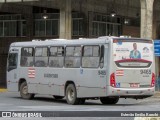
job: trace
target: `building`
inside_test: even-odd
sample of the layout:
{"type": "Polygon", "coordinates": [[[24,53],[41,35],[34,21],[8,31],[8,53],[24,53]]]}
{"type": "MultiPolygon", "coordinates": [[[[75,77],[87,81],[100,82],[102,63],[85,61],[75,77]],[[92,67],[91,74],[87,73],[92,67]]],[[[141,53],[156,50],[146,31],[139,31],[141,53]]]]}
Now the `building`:
{"type": "MultiPolygon", "coordinates": [[[[67,38],[67,39],[83,37],[95,37],[109,35],[119,36],[120,35],[129,35],[135,37],[139,37],[156,39],[160,38],[160,8],[158,7],[160,4],[160,0],[0,0],[0,64],[0,85],[5,85],[6,81],[6,63],[9,45],[13,42],[18,41],[29,41],[33,39],[38,39],[61,38],[67,38]]],[[[156,58],[158,64],[159,59],[160,58],[156,58]]]]}

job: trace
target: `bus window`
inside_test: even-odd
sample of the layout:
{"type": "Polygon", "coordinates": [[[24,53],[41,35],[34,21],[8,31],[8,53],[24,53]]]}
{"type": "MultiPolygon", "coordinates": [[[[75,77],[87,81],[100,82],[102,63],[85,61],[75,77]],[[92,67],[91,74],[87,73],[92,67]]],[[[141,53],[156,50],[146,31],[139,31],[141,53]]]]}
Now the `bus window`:
{"type": "Polygon", "coordinates": [[[103,68],[104,64],[104,45],[101,46],[100,59],[100,68],[103,68]]]}
{"type": "Polygon", "coordinates": [[[11,53],[9,54],[8,63],[8,72],[12,70],[17,68],[17,61],[18,63],[17,59],[18,55],[17,53],[11,53]]]}
{"type": "Polygon", "coordinates": [[[100,47],[98,46],[84,46],[83,49],[82,65],[82,67],[87,68],[95,68],[99,67],[99,57],[100,47]]]}
{"type": "Polygon", "coordinates": [[[75,46],[71,47],[66,47],[66,51],[65,62],[65,67],[77,68],[80,67],[81,59],[81,47],[79,46],[75,46]]]}
{"type": "Polygon", "coordinates": [[[25,47],[26,48],[22,48],[21,51],[21,56],[20,65],[23,67],[29,67],[33,66],[33,48],[29,48],[25,47]]]}
{"type": "Polygon", "coordinates": [[[48,48],[46,47],[38,47],[36,48],[35,49],[35,67],[46,67],[48,64],[48,48]]]}
{"type": "Polygon", "coordinates": [[[50,50],[49,65],[49,67],[63,67],[64,59],[64,47],[58,46],[60,47],[51,47],[50,50]]]}

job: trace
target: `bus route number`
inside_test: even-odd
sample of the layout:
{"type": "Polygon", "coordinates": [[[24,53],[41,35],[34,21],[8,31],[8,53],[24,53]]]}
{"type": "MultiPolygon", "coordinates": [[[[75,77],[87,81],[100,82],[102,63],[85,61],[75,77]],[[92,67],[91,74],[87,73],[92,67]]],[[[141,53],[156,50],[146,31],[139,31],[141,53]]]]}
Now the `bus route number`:
{"type": "Polygon", "coordinates": [[[151,70],[140,70],[140,74],[151,74],[151,70]]]}
{"type": "Polygon", "coordinates": [[[106,71],[104,70],[99,70],[98,73],[98,75],[106,75],[106,71]]]}

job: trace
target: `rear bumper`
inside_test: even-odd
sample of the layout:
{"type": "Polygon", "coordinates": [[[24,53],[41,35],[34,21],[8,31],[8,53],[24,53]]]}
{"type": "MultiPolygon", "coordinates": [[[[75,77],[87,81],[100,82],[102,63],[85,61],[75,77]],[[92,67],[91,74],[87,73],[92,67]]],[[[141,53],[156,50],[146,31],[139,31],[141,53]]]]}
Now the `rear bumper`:
{"type": "Polygon", "coordinates": [[[118,96],[122,98],[142,98],[149,97],[153,95],[154,95],[155,89],[155,87],[147,88],[118,88],[108,87],[108,91],[107,89],[108,93],[107,91],[107,96],[118,96]]]}

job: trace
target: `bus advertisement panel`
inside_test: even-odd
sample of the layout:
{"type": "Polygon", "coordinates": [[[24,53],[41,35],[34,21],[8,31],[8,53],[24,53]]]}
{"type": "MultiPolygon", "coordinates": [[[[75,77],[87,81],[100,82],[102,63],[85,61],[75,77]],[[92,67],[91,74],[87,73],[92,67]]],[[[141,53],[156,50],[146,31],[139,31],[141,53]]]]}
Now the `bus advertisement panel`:
{"type": "Polygon", "coordinates": [[[145,40],[145,42],[141,41],[142,42],[137,42],[133,40],[130,40],[126,41],[128,40],[122,41],[123,40],[119,40],[117,41],[113,41],[115,42],[113,46],[114,59],[115,63],[119,66],[117,67],[138,67],[136,68],[142,67],[140,68],[144,67],[148,67],[152,64],[153,58],[153,53],[154,53],[153,49],[153,45],[151,41],[146,42],[145,40]]]}

